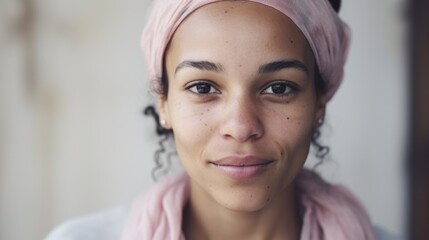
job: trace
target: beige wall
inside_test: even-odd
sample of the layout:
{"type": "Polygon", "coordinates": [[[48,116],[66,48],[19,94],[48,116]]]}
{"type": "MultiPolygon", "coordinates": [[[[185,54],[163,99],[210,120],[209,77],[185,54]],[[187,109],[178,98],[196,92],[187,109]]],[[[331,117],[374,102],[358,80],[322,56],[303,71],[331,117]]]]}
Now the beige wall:
{"type": "MultiPolygon", "coordinates": [[[[141,114],[142,108],[150,102],[142,59],[139,50],[139,36],[149,1],[77,0],[73,1],[23,0],[0,0],[0,239],[42,239],[49,229],[65,219],[119,204],[125,204],[152,183],[150,172],[153,166],[153,152],[156,147],[153,122],[141,114]]],[[[404,4],[401,0],[366,1],[345,1],[341,14],[352,27],[354,37],[343,85],[329,107],[324,137],[331,147],[333,160],[324,164],[320,169],[328,179],[348,185],[363,201],[375,223],[382,225],[395,232],[403,233],[405,229],[405,181],[403,164],[407,98],[406,69],[404,4]]]]}

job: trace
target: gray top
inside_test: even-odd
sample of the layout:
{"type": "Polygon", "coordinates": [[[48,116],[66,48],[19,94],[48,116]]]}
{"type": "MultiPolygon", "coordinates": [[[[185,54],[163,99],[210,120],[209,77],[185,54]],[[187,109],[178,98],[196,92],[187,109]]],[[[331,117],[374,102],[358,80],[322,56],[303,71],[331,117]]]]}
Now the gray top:
{"type": "Polygon", "coordinates": [[[129,206],[120,206],[104,211],[68,220],[53,229],[45,239],[46,240],[119,240],[122,233],[122,229],[128,215],[129,210],[129,206]]]}
{"type": "MultiPolygon", "coordinates": [[[[119,206],[117,207],[100,212],[69,220],[61,224],[52,230],[50,234],[44,240],[116,240],[120,239],[123,227],[129,212],[129,206],[119,206]]],[[[376,226],[374,229],[379,240],[404,240],[404,238],[394,236],[383,229],[376,226]]]]}

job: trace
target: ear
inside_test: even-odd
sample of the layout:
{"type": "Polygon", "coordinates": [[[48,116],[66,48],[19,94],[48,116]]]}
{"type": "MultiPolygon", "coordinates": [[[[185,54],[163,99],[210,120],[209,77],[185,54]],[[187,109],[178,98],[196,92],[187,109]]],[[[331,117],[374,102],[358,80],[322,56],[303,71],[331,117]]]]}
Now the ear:
{"type": "Polygon", "coordinates": [[[171,122],[168,105],[168,101],[166,97],[164,96],[159,96],[158,99],[158,109],[160,125],[164,128],[167,129],[171,129],[171,122]]]}
{"type": "Polygon", "coordinates": [[[316,111],[314,121],[312,126],[316,128],[323,124],[324,119],[325,115],[327,99],[325,95],[320,95],[316,101],[316,111]]]}

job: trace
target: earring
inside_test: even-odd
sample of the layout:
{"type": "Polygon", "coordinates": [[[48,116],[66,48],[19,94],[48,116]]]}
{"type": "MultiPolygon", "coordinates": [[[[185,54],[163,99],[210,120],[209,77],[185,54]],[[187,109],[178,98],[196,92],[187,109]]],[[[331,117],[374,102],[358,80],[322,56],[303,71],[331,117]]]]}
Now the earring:
{"type": "Polygon", "coordinates": [[[166,124],[166,120],[162,119],[160,119],[160,124],[163,126],[167,125],[166,124]]]}
{"type": "Polygon", "coordinates": [[[323,118],[321,118],[318,120],[318,124],[319,126],[322,125],[323,121],[323,118]]]}

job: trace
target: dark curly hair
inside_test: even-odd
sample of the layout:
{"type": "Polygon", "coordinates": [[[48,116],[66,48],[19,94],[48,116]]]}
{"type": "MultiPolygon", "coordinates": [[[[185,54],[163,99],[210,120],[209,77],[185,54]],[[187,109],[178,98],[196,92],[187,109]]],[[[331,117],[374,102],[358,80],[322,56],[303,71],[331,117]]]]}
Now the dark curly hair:
{"type": "MultiPolygon", "coordinates": [[[[155,166],[152,170],[152,178],[155,180],[169,172],[171,165],[171,157],[177,153],[173,152],[169,154],[165,145],[168,140],[172,138],[173,134],[173,130],[166,129],[161,126],[159,116],[154,105],[149,105],[144,110],[144,114],[153,118],[156,125],[156,133],[160,138],[159,143],[159,149],[154,153],[155,166]]],[[[320,142],[321,130],[319,125],[318,127],[314,128],[312,134],[311,143],[315,149],[315,155],[320,161],[316,165],[316,167],[323,162],[323,161],[329,153],[330,148],[324,145],[320,142]]],[[[316,66],[315,79],[316,98],[318,98],[326,94],[327,88],[326,80],[325,82],[316,66]]],[[[169,89],[168,79],[166,71],[164,67],[161,79],[161,89],[156,93],[166,97],[169,89]]],[[[338,14],[341,6],[341,0],[329,0],[332,7],[338,14]]]]}

